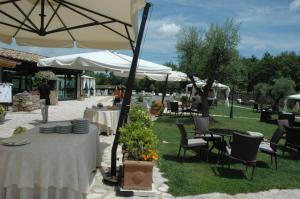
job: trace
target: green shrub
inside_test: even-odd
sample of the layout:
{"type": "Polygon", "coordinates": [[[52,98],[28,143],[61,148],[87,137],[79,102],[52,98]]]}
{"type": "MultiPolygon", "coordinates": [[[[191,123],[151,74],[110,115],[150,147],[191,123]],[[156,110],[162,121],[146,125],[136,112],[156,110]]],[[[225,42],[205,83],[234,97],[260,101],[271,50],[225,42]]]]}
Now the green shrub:
{"type": "Polygon", "coordinates": [[[2,115],[6,114],[6,110],[5,110],[4,106],[0,105],[0,115],[2,115]]]}
{"type": "Polygon", "coordinates": [[[153,132],[153,126],[150,114],[139,107],[134,107],[129,114],[131,121],[124,126],[120,130],[121,133],[120,142],[122,144],[123,148],[128,154],[128,159],[133,160],[145,160],[150,161],[158,159],[158,155],[156,150],[158,142],[159,142],[157,136],[153,132]]]}

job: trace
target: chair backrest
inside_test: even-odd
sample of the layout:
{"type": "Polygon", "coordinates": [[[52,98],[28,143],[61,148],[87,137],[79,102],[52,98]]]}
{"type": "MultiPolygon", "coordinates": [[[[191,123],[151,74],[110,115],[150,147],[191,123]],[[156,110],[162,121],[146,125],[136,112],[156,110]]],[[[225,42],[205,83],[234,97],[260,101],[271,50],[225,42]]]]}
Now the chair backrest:
{"type": "Polygon", "coordinates": [[[278,118],[279,120],[283,119],[287,119],[289,121],[289,125],[292,126],[293,126],[295,119],[295,114],[293,113],[289,113],[279,112],[278,114],[278,118]]]}
{"type": "Polygon", "coordinates": [[[187,146],[188,144],[188,138],[187,133],[183,124],[178,122],[176,124],[179,130],[181,137],[181,142],[180,142],[182,146],[187,146]]]}
{"type": "Polygon", "coordinates": [[[195,127],[195,134],[202,135],[206,134],[209,128],[209,117],[193,116],[194,123],[195,127]]]}
{"type": "Polygon", "coordinates": [[[254,162],[256,161],[256,157],[258,150],[260,144],[263,138],[262,137],[252,136],[242,134],[234,132],[233,135],[233,140],[231,150],[231,156],[240,160],[247,162],[254,162]]]}
{"type": "Polygon", "coordinates": [[[279,142],[281,138],[284,133],[284,131],[282,129],[278,127],[275,131],[273,135],[272,136],[271,140],[270,141],[270,146],[275,152],[277,148],[277,145],[279,142]]]}
{"type": "Polygon", "coordinates": [[[214,100],[215,99],[209,99],[207,100],[208,106],[211,106],[213,104],[214,100]]]}
{"type": "Polygon", "coordinates": [[[256,110],[258,110],[259,107],[257,103],[254,103],[253,105],[253,109],[256,110]]]}
{"type": "Polygon", "coordinates": [[[166,100],[167,108],[167,110],[171,110],[171,107],[170,100],[166,100]]]}
{"type": "Polygon", "coordinates": [[[172,112],[178,112],[179,109],[178,102],[170,102],[171,113],[172,112]]]}
{"type": "Polygon", "coordinates": [[[288,145],[292,145],[298,147],[296,148],[300,148],[300,128],[298,127],[286,127],[286,144],[288,145]]]}
{"type": "Polygon", "coordinates": [[[279,128],[285,132],[285,127],[290,127],[289,120],[287,119],[278,119],[277,122],[279,128]]]}

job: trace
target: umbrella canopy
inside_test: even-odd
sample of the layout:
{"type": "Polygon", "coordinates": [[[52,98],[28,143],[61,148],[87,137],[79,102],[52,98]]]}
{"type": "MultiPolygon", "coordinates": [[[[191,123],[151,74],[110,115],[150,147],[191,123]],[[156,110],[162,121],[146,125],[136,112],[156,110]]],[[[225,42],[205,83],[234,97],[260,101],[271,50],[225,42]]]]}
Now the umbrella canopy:
{"type": "Polygon", "coordinates": [[[127,49],[134,48],[134,44],[137,36],[137,15],[139,10],[145,6],[145,0],[100,0],[69,0],[0,0],[0,41],[7,43],[11,43],[14,37],[18,45],[24,45],[46,47],[73,47],[75,41],[78,47],[90,48],[121,49],[127,49]]]}
{"type": "MultiPolygon", "coordinates": [[[[39,60],[38,65],[40,67],[49,67],[62,68],[83,70],[98,71],[109,71],[114,73],[114,75],[124,77],[128,77],[131,65],[132,58],[128,56],[106,50],[102,51],[87,53],[75,54],[71,55],[61,56],[43,59],[39,60]]],[[[172,69],[168,67],[158,64],[140,59],[139,59],[137,68],[136,77],[137,79],[141,79],[147,77],[151,78],[151,76],[166,74],[170,73],[172,69]]]]}
{"type": "MultiPolygon", "coordinates": [[[[176,71],[171,71],[171,72],[168,77],[168,81],[171,82],[190,81],[189,80],[186,74],[182,72],[176,71]]],[[[152,80],[159,81],[166,81],[166,79],[167,75],[165,74],[151,74],[153,75],[148,75],[148,78],[152,80]]]]}

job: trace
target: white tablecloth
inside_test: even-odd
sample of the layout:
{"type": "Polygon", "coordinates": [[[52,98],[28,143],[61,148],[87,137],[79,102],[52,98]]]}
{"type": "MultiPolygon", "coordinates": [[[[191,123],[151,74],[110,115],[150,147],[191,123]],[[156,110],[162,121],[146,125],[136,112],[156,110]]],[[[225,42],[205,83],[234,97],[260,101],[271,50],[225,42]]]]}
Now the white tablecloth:
{"type": "Polygon", "coordinates": [[[90,122],[94,124],[97,124],[100,131],[101,132],[105,132],[108,134],[113,134],[115,133],[117,129],[118,121],[120,114],[120,110],[107,110],[97,109],[91,108],[93,109],[86,109],[84,112],[84,118],[90,119],[89,120],[90,122]]]}
{"type": "Polygon", "coordinates": [[[97,157],[99,153],[99,139],[97,129],[94,125],[90,125],[90,130],[88,134],[43,134],[39,133],[39,128],[35,128],[11,138],[10,139],[15,141],[29,138],[31,142],[29,145],[9,147],[0,145],[0,199],[82,199],[89,190],[93,172],[99,162],[97,157]]]}

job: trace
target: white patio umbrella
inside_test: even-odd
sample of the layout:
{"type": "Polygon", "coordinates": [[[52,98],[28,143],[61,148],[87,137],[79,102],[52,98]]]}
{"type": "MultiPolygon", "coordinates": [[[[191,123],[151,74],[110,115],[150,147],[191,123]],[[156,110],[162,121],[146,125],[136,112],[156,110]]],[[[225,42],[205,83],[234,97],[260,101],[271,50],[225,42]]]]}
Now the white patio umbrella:
{"type": "MultiPolygon", "coordinates": [[[[23,45],[49,47],[73,47],[75,42],[77,47],[90,48],[115,49],[131,49],[134,53],[128,80],[126,86],[127,87],[122,107],[118,124],[118,129],[123,125],[125,116],[127,111],[126,107],[130,104],[131,92],[135,77],[136,68],[146,23],[151,4],[145,2],[145,0],[55,0],[0,0],[0,42],[11,43],[14,38],[18,45],[23,45]],[[137,19],[138,11],[144,7],[144,9],[139,31],[137,25],[137,19]]],[[[116,154],[118,142],[120,136],[118,130],[117,132],[112,149],[111,171],[112,181],[114,181],[116,174],[116,154]]]]}
{"type": "MultiPolygon", "coordinates": [[[[96,71],[109,71],[114,73],[114,75],[124,77],[128,77],[131,66],[132,58],[128,56],[106,50],[104,51],[100,51],[88,53],[84,53],[62,56],[47,58],[39,60],[38,65],[40,67],[49,67],[62,68],[83,70],[96,71]],[[123,58],[126,57],[126,59],[123,58]]],[[[150,80],[152,76],[159,75],[165,76],[170,73],[172,69],[168,67],[141,59],[139,59],[138,62],[136,74],[136,79],[142,79],[149,76],[150,80]]]]}
{"type": "Polygon", "coordinates": [[[18,45],[23,45],[47,47],[73,47],[76,41],[77,47],[90,48],[115,49],[128,49],[133,48],[137,35],[137,15],[139,10],[145,6],[145,0],[63,0],[1,0],[0,5],[0,41],[7,43],[11,43],[14,37],[18,45]]]}

